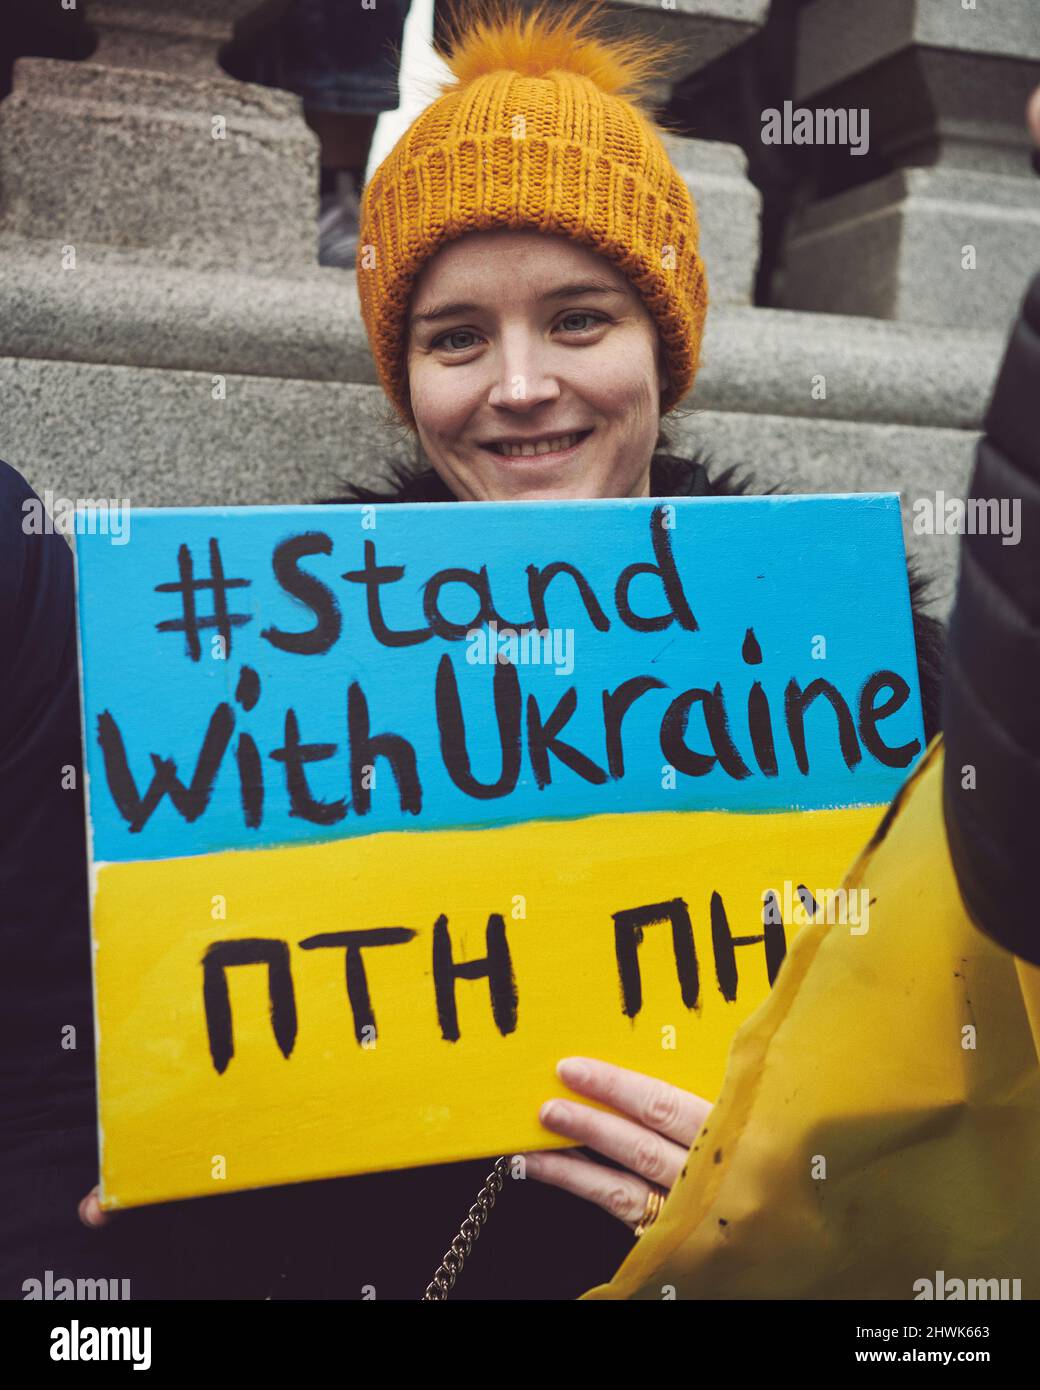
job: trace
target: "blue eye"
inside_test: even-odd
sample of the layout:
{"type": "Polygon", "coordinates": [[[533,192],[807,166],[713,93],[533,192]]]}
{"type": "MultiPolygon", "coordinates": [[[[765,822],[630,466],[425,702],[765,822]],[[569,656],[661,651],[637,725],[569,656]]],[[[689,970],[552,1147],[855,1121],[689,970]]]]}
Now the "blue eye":
{"type": "Polygon", "coordinates": [[[560,322],[560,327],[569,332],[584,332],[606,321],[603,316],[586,311],[570,311],[560,322]],[[585,319],[590,321],[589,327],[583,328],[565,328],[566,321],[575,319],[585,319]]]}
{"type": "Polygon", "coordinates": [[[434,347],[447,346],[449,350],[462,351],[474,344],[471,343],[460,345],[451,345],[448,340],[461,336],[467,336],[473,339],[476,335],[470,330],[461,329],[463,330],[453,330],[436,339],[432,345],[434,347]]]}
{"type": "MultiPolygon", "coordinates": [[[[587,311],[571,311],[562,317],[557,326],[564,332],[581,334],[589,332],[608,321],[605,316],[587,311]],[[583,321],[575,327],[573,320],[583,321]]],[[[458,329],[448,331],[433,341],[431,348],[443,348],[450,352],[464,352],[480,341],[480,336],[470,329],[458,329]],[[471,340],[460,344],[456,341],[460,337],[471,340]]]]}

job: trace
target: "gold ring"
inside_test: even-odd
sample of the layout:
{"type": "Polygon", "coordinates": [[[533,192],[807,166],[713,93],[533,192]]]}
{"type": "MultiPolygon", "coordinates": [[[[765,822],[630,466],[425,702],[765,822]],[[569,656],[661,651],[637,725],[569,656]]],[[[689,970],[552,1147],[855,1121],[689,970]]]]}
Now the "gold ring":
{"type": "Polygon", "coordinates": [[[654,1188],[650,1190],[644,1210],[634,1233],[636,1237],[642,1236],[656,1220],[664,1204],[666,1194],[654,1188]]]}

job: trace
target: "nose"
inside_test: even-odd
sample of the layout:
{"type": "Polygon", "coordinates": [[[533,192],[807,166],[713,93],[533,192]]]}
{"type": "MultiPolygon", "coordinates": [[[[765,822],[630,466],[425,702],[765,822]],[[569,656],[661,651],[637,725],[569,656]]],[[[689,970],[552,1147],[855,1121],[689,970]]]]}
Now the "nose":
{"type": "Polygon", "coordinates": [[[558,380],[551,372],[546,362],[545,346],[537,334],[521,329],[502,334],[496,359],[496,375],[488,396],[488,405],[523,413],[559,398],[560,388],[558,380]]]}

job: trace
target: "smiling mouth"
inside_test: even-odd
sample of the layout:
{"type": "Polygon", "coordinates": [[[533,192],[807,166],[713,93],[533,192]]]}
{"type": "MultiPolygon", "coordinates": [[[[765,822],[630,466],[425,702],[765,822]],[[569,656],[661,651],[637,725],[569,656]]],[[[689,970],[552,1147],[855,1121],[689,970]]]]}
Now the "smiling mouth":
{"type": "Polygon", "coordinates": [[[514,458],[557,456],[571,452],[593,433],[591,429],[533,441],[500,441],[483,445],[482,447],[503,457],[514,458]]]}

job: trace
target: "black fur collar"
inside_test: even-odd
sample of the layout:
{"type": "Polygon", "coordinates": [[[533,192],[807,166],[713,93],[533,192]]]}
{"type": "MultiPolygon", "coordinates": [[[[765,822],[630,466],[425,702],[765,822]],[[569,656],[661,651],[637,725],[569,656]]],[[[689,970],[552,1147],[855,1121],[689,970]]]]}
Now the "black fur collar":
{"type": "MultiPolygon", "coordinates": [[[[736,478],[736,469],[728,469],[713,477],[709,474],[707,460],[699,456],[685,458],[665,453],[656,453],[651,460],[651,497],[683,496],[739,495],[756,491],[751,478],[736,478]]],[[[429,468],[415,475],[402,468],[394,469],[388,487],[382,490],[363,487],[347,480],[343,480],[344,496],[323,500],[342,503],[448,502],[457,500],[433,469],[429,468]]]]}

